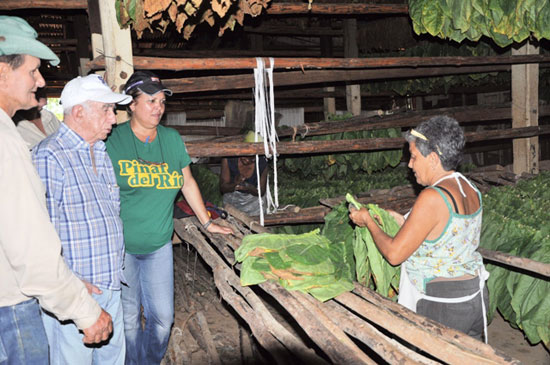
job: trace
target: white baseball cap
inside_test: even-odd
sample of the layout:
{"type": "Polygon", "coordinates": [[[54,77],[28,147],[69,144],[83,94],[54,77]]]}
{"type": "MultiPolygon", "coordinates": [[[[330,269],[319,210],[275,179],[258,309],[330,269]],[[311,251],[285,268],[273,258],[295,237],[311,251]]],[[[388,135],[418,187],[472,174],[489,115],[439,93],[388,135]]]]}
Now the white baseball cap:
{"type": "Polygon", "coordinates": [[[113,92],[101,76],[94,74],[92,74],[84,77],[78,76],[67,83],[62,91],[60,101],[64,110],[68,110],[74,106],[79,105],[87,101],[93,101],[107,103],[112,103],[125,105],[132,101],[132,96],[121,94],[113,92]]]}

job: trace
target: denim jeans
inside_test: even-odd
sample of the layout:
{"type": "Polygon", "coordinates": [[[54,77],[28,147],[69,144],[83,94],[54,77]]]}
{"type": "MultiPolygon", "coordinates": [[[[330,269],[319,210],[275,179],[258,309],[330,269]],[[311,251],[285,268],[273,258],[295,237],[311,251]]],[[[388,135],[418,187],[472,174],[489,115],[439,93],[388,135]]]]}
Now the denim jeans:
{"type": "Polygon", "coordinates": [[[40,318],[40,308],[35,298],[12,306],[0,307],[0,364],[4,365],[27,364],[48,364],[48,344],[45,331],[40,318]]]}
{"type": "Polygon", "coordinates": [[[174,316],[174,288],[172,243],[169,242],[161,248],[149,254],[125,254],[124,275],[128,284],[122,287],[122,299],[127,350],[126,364],[160,364],[167,348],[174,316]],[[143,329],[141,321],[141,306],[143,306],[143,313],[146,320],[143,329]]]}
{"type": "Polygon", "coordinates": [[[99,345],[85,345],[82,341],[84,336],[72,321],[66,321],[60,322],[53,315],[43,312],[42,317],[50,348],[50,361],[52,365],[63,364],[114,364],[123,365],[125,357],[125,339],[123,329],[121,294],[121,290],[112,290],[102,289],[103,294],[92,294],[93,297],[103,309],[111,315],[113,323],[113,333],[109,339],[99,345]]]}

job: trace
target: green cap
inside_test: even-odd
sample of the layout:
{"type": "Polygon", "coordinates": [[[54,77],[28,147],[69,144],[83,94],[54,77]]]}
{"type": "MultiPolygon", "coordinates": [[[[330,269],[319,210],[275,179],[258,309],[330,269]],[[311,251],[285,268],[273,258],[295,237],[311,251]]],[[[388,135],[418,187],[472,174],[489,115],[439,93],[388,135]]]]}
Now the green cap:
{"type": "Polygon", "coordinates": [[[37,40],[38,34],[24,19],[12,16],[0,16],[0,55],[6,55],[25,54],[49,61],[54,66],[58,65],[60,61],[57,55],[49,48],[41,42],[37,40]]]}

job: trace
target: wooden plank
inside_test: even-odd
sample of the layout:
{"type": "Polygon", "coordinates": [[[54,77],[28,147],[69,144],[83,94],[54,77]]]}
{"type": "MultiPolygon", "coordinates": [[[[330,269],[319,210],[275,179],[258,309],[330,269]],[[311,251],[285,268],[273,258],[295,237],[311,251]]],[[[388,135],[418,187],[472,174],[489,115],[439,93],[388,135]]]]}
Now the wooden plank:
{"type": "Polygon", "coordinates": [[[283,288],[279,285],[268,281],[258,285],[264,290],[282,304],[284,303],[284,307],[292,316],[313,341],[318,345],[334,364],[374,364],[374,362],[363,353],[359,349],[341,330],[335,330],[334,325],[329,318],[323,316],[317,311],[311,312],[310,307],[297,298],[304,293],[290,292],[283,288]]]}
{"type": "MultiPolygon", "coordinates": [[[[435,57],[387,57],[359,58],[355,57],[351,58],[275,58],[274,69],[306,69],[337,68],[348,69],[371,68],[425,67],[442,66],[468,66],[491,65],[502,65],[536,63],[550,63],[550,56],[544,55],[516,55],[514,56],[487,56],[453,57],[449,56],[435,57]]],[[[257,67],[257,58],[172,58],[134,56],[133,61],[135,69],[142,69],[182,71],[191,70],[204,70],[253,69],[257,67]]],[[[105,57],[95,57],[90,63],[90,69],[104,69],[105,57]]]]}
{"type": "Polygon", "coordinates": [[[344,15],[367,14],[408,14],[408,6],[405,4],[388,4],[334,3],[334,4],[313,2],[309,3],[284,3],[272,2],[265,12],[270,15],[313,14],[344,15]]]}
{"type": "Polygon", "coordinates": [[[361,285],[356,284],[355,290],[351,293],[344,293],[333,299],[370,321],[379,325],[398,337],[449,364],[520,364],[518,361],[483,343],[461,332],[445,326],[423,316],[417,314],[361,285]]]}
{"type": "Polygon", "coordinates": [[[0,3],[0,10],[30,9],[36,8],[43,9],[61,9],[70,10],[83,9],[87,9],[88,5],[87,0],[2,0],[0,3]]]}
{"type": "MultiPolygon", "coordinates": [[[[512,98],[512,126],[515,128],[538,126],[538,105],[539,69],[538,64],[512,65],[512,88],[511,92],[512,98]]],[[[524,172],[537,174],[539,170],[539,146],[538,137],[518,139],[513,140],[513,173],[520,174],[524,172]]],[[[539,53],[539,49],[528,41],[518,49],[512,48],[512,55],[530,55],[539,53]]]]}
{"type": "MultiPolygon", "coordinates": [[[[401,148],[406,144],[403,138],[373,138],[371,139],[360,139],[317,141],[285,142],[279,142],[277,146],[277,152],[282,155],[297,154],[317,154],[337,152],[368,151],[401,148]]],[[[190,141],[186,143],[188,154],[193,157],[222,157],[226,156],[265,155],[264,145],[260,143],[232,142],[224,142],[216,143],[212,141],[190,141]]],[[[544,126],[473,132],[465,133],[467,142],[473,142],[504,139],[531,137],[537,135],[550,134],[550,126],[544,126]]]]}

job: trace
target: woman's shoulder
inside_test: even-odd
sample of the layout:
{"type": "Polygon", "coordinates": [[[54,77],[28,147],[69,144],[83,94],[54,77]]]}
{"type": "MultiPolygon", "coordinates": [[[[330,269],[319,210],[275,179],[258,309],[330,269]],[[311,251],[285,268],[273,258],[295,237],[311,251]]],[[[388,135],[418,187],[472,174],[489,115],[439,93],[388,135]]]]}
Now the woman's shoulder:
{"type": "Polygon", "coordinates": [[[158,125],[157,128],[158,132],[162,134],[163,137],[166,137],[172,139],[177,139],[181,141],[182,141],[181,136],[177,130],[173,128],[161,125],[158,125]]]}

